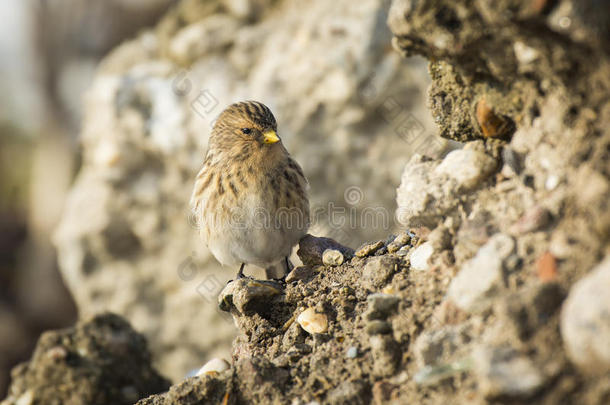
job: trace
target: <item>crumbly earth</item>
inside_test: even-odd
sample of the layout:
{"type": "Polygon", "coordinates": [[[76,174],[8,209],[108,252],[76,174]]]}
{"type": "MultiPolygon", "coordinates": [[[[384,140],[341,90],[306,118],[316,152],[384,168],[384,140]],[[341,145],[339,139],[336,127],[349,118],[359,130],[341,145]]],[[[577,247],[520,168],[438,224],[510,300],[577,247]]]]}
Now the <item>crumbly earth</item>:
{"type": "Polygon", "coordinates": [[[72,404],[76,405],[111,404],[132,404],[140,398],[166,390],[170,383],[151,367],[151,357],[144,337],[133,330],[126,320],[114,314],[103,314],[82,322],[71,328],[43,333],[30,361],[16,366],[12,372],[12,380],[7,398],[0,403],[4,405],[72,404]]]}

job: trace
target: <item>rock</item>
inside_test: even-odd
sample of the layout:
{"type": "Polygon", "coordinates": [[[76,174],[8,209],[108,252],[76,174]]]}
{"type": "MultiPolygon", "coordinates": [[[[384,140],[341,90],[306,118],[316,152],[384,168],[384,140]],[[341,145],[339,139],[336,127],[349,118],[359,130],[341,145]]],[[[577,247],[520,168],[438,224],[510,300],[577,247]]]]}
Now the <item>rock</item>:
{"type": "Polygon", "coordinates": [[[554,315],[561,305],[565,297],[565,293],[559,284],[552,282],[548,282],[525,288],[518,292],[510,294],[496,304],[495,309],[498,316],[501,320],[506,320],[506,324],[510,329],[515,331],[518,338],[523,340],[529,338],[554,315]]]}
{"type": "Polygon", "coordinates": [[[496,160],[482,152],[469,149],[461,149],[450,152],[436,168],[434,172],[446,175],[457,182],[458,188],[471,189],[475,187],[494,171],[497,165],[496,160]]]}
{"type": "Polygon", "coordinates": [[[343,264],[344,258],[343,254],[339,251],[334,249],[326,249],[323,254],[323,256],[322,260],[324,265],[329,266],[339,266],[339,265],[343,264]]]}
{"type": "Polygon", "coordinates": [[[485,97],[482,97],[477,103],[475,112],[476,118],[483,136],[487,138],[509,139],[511,134],[514,130],[513,124],[510,118],[497,114],[492,107],[486,101],[485,97]]]}
{"type": "Polygon", "coordinates": [[[610,256],[606,256],[601,263],[596,266],[583,278],[573,285],[563,306],[561,317],[561,333],[568,356],[584,373],[604,373],[610,371],[610,323],[608,319],[610,312],[610,294],[608,294],[608,286],[610,286],[610,256]]]}
{"type": "Polygon", "coordinates": [[[424,242],[419,246],[412,251],[410,258],[411,268],[422,271],[428,270],[429,266],[429,261],[435,251],[431,242],[424,242]]]}
{"type": "Polygon", "coordinates": [[[290,283],[301,280],[305,281],[314,277],[315,273],[311,267],[307,266],[298,266],[293,269],[290,273],[288,273],[285,279],[286,283],[290,283]]]}
{"type": "Polygon", "coordinates": [[[340,385],[329,392],[327,399],[328,403],[340,405],[357,405],[361,404],[364,405],[369,403],[370,399],[370,388],[360,381],[343,381],[340,385]]]}
{"type": "Polygon", "coordinates": [[[327,332],[328,328],[328,319],[325,314],[317,313],[314,308],[308,308],[301,313],[297,318],[297,323],[307,332],[311,334],[318,334],[327,332]]]}
{"type": "Polygon", "coordinates": [[[468,333],[472,325],[464,324],[446,326],[436,329],[428,330],[419,335],[414,344],[414,352],[417,363],[420,368],[427,366],[433,366],[446,363],[464,353],[469,349],[471,338],[468,333]]]}
{"type": "Polygon", "coordinates": [[[392,375],[396,372],[398,365],[401,361],[401,357],[399,352],[398,345],[391,335],[385,334],[381,335],[377,334],[370,337],[369,341],[371,346],[371,351],[373,358],[373,375],[380,377],[387,377],[392,375]]]}
{"type": "Polygon", "coordinates": [[[360,247],[354,254],[358,257],[364,257],[372,255],[384,246],[384,241],[378,241],[374,243],[367,243],[360,247]]]}
{"type": "Polygon", "coordinates": [[[221,373],[226,370],[230,369],[230,364],[226,360],[219,358],[213,358],[206,363],[196,374],[198,376],[207,375],[211,375],[221,373]]]}
{"type": "Polygon", "coordinates": [[[323,237],[316,237],[308,234],[300,240],[297,254],[301,260],[305,265],[312,266],[323,264],[323,254],[328,250],[333,250],[348,258],[353,257],[354,253],[353,249],[344,246],[332,239],[323,237]]]}
{"type": "Polygon", "coordinates": [[[541,389],[546,379],[535,366],[530,359],[509,347],[494,347],[478,346],[473,352],[474,370],[477,377],[478,389],[486,398],[511,397],[523,398],[531,396],[541,389]]]}
{"type": "Polygon", "coordinates": [[[103,314],[86,321],[79,322],[75,327],[57,331],[46,332],[41,336],[30,361],[16,367],[13,373],[13,380],[7,397],[2,403],[8,405],[65,403],[96,404],[132,404],[141,398],[166,390],[170,386],[169,381],[162,377],[152,368],[150,355],[144,337],[133,330],[123,318],[112,314],[103,314]]]}
{"type": "Polygon", "coordinates": [[[495,296],[498,290],[503,287],[503,261],[511,254],[514,248],[514,242],[512,238],[504,234],[495,234],[485,245],[480,248],[475,257],[463,264],[459,272],[451,282],[447,295],[460,309],[470,312],[482,311],[490,306],[489,299],[495,296]]]}
{"type": "Polygon", "coordinates": [[[396,201],[397,205],[396,218],[401,225],[406,227],[431,226],[435,225],[455,204],[448,196],[454,192],[451,184],[441,179],[434,170],[438,163],[415,154],[403,169],[400,185],[397,189],[396,201]]]}
{"type": "Polygon", "coordinates": [[[227,312],[233,312],[235,309],[239,315],[249,315],[253,313],[265,312],[269,305],[270,300],[277,295],[281,293],[283,287],[279,283],[272,281],[253,280],[248,278],[241,278],[228,283],[218,296],[218,304],[220,309],[227,312]]]}
{"type": "Polygon", "coordinates": [[[543,282],[553,281],[557,278],[558,272],[556,260],[554,256],[549,252],[545,252],[538,258],[536,262],[536,266],[538,274],[538,278],[543,282]]]}
{"type": "Polygon", "coordinates": [[[402,232],[397,236],[393,240],[392,242],[387,245],[388,252],[390,253],[394,253],[401,249],[401,248],[409,243],[411,239],[410,235],[406,232],[402,232]]]}
{"type": "Polygon", "coordinates": [[[389,281],[392,276],[397,270],[398,265],[395,259],[385,256],[381,256],[379,257],[374,257],[369,259],[363,269],[362,275],[364,280],[363,281],[377,288],[381,287],[389,281]]]}
{"type": "Polygon", "coordinates": [[[358,355],[358,348],[354,346],[350,346],[352,347],[349,347],[346,353],[346,357],[352,359],[357,357],[358,355]]]}
{"type": "Polygon", "coordinates": [[[382,320],[392,315],[397,311],[400,298],[394,295],[379,293],[371,294],[367,297],[368,308],[364,315],[367,320],[371,320],[378,319],[382,320]]]}

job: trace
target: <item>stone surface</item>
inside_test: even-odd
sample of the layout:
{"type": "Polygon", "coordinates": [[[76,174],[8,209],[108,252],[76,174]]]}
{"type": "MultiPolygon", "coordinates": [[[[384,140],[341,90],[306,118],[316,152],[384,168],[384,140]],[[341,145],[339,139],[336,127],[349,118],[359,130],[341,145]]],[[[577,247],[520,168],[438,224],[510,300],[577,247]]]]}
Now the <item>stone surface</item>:
{"type": "Polygon", "coordinates": [[[457,150],[451,151],[435,169],[436,173],[446,175],[457,183],[457,188],[470,189],[475,187],[488,176],[489,176],[496,167],[496,160],[482,152],[468,149],[457,150]]]}
{"type": "Polygon", "coordinates": [[[366,243],[356,250],[355,255],[358,257],[365,257],[373,254],[383,247],[385,242],[381,241],[376,241],[378,242],[370,243],[366,243]]]}
{"type": "Polygon", "coordinates": [[[398,221],[403,225],[414,227],[422,226],[433,227],[445,217],[455,206],[456,201],[454,197],[459,194],[463,194],[476,187],[495,170],[497,164],[496,159],[486,154],[481,145],[476,143],[460,149],[452,151],[440,162],[431,160],[415,154],[404,168],[400,185],[397,190],[396,200],[398,207],[396,213],[398,221]]]}
{"type": "Polygon", "coordinates": [[[380,287],[387,283],[396,270],[397,261],[390,257],[382,256],[378,257],[369,258],[364,268],[362,274],[365,280],[375,287],[380,287]]]}
{"type": "Polygon", "coordinates": [[[473,353],[474,366],[478,381],[480,391],[486,398],[509,397],[527,397],[533,395],[543,386],[545,379],[543,375],[527,357],[520,354],[510,347],[488,347],[482,346],[476,348],[473,353]]]}
{"type": "Polygon", "coordinates": [[[608,317],[610,313],[610,296],[607,290],[610,285],[610,257],[606,256],[603,261],[572,287],[562,309],[561,318],[561,332],[567,352],[571,360],[585,372],[599,373],[608,372],[610,368],[610,322],[608,317]]]}
{"type": "Polygon", "coordinates": [[[271,298],[282,293],[282,287],[279,283],[272,281],[254,280],[247,278],[241,278],[228,283],[218,296],[218,301],[220,309],[229,312],[236,311],[240,314],[249,314],[264,311],[271,298]]]}
{"type": "Polygon", "coordinates": [[[169,381],[159,375],[151,366],[151,357],[144,337],[133,330],[123,318],[112,314],[104,314],[79,323],[75,327],[57,331],[46,332],[41,337],[30,361],[17,366],[12,372],[12,381],[7,398],[1,403],[5,405],[48,404],[132,404],[141,398],[166,390],[170,385],[169,381]]]}
{"type": "Polygon", "coordinates": [[[448,291],[448,299],[452,300],[459,308],[470,312],[483,310],[491,305],[489,299],[494,297],[497,292],[503,287],[503,259],[507,258],[514,249],[514,242],[512,238],[504,234],[496,234],[482,247],[473,258],[464,264],[457,275],[452,281],[448,291]]]}

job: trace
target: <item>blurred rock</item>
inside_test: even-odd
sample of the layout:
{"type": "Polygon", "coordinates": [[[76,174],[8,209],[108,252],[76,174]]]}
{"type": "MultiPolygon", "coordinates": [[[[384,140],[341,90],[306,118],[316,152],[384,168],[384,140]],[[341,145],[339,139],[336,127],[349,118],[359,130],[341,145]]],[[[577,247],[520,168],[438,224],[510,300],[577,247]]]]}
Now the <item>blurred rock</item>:
{"type": "Polygon", "coordinates": [[[101,404],[132,404],[140,398],[166,390],[171,385],[152,368],[150,355],[144,337],[134,331],[126,321],[120,317],[112,314],[104,314],[78,324],[74,328],[44,333],[40,339],[31,360],[16,367],[13,371],[9,395],[2,403],[6,405],[17,405],[37,403],[101,404]]]}
{"type": "Polygon", "coordinates": [[[474,258],[465,263],[458,274],[453,279],[449,287],[447,298],[453,301],[459,308],[469,312],[476,311],[481,311],[489,307],[491,300],[503,286],[503,260],[511,254],[515,245],[512,238],[504,234],[496,234],[478,251],[474,258]]]}
{"type": "Polygon", "coordinates": [[[561,332],[567,352],[571,360],[585,372],[596,373],[602,373],[610,371],[610,323],[607,318],[610,311],[610,296],[607,291],[610,284],[610,257],[606,256],[603,261],[590,271],[588,275],[576,283],[571,289],[562,309],[561,318],[561,332]]]}
{"type": "Polygon", "coordinates": [[[398,207],[396,211],[397,218],[402,225],[417,227],[421,226],[434,227],[455,205],[456,201],[453,197],[476,187],[493,172],[497,164],[495,160],[480,150],[480,145],[470,145],[466,149],[452,151],[440,162],[431,160],[417,155],[413,156],[404,169],[400,185],[397,190],[396,200],[398,207]]]}
{"type": "Polygon", "coordinates": [[[369,259],[363,269],[362,274],[365,281],[378,288],[381,287],[388,282],[397,269],[397,262],[394,258],[385,256],[380,256],[378,257],[374,257],[369,259]]]}
{"type": "Polygon", "coordinates": [[[510,347],[491,347],[481,346],[474,349],[473,356],[479,386],[478,389],[486,398],[511,397],[523,398],[533,395],[543,386],[545,379],[541,372],[537,370],[532,361],[525,356],[520,354],[510,347]]]}
{"type": "Polygon", "coordinates": [[[469,149],[451,151],[435,169],[436,173],[446,175],[457,183],[458,189],[470,189],[476,186],[490,174],[496,167],[496,161],[491,157],[482,152],[469,149]]]}

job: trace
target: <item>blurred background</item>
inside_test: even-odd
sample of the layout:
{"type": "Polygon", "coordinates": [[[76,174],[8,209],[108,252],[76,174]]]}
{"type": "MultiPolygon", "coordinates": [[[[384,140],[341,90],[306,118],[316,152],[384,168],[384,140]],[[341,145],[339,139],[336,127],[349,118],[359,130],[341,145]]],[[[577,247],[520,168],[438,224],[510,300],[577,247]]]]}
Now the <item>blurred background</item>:
{"type": "Polygon", "coordinates": [[[312,207],[317,210],[312,233],[329,236],[353,247],[373,238],[384,238],[398,228],[393,218],[395,193],[403,166],[413,153],[438,154],[445,148],[427,111],[425,94],[429,81],[424,60],[415,58],[404,60],[392,49],[386,21],[390,1],[313,1],[305,7],[295,1],[251,0],[105,0],[4,0],[0,12],[0,190],[0,399],[5,394],[10,367],[27,358],[41,331],[70,325],[79,317],[110,309],[126,317],[148,337],[158,366],[171,378],[178,379],[214,355],[226,355],[234,332],[232,323],[216,310],[215,296],[234,271],[221,268],[198,241],[186,208],[193,178],[200,165],[213,119],[227,104],[242,99],[258,99],[269,105],[278,117],[280,134],[292,154],[300,161],[310,181],[312,207]],[[338,208],[344,221],[332,222],[330,213],[338,208]],[[373,208],[374,216],[362,216],[362,211],[373,208]],[[405,142],[386,142],[389,137],[405,142]]]}
{"type": "Polygon", "coordinates": [[[77,314],[74,302],[59,274],[55,249],[51,242],[51,235],[59,220],[68,189],[80,166],[80,150],[78,144],[78,133],[81,126],[83,93],[92,81],[97,64],[113,47],[145,27],[153,25],[167,9],[173,0],[120,0],[100,1],[72,0],[3,0],[0,12],[0,150],[0,397],[4,397],[10,368],[17,362],[27,360],[39,334],[44,330],[72,325],[77,314]]]}

